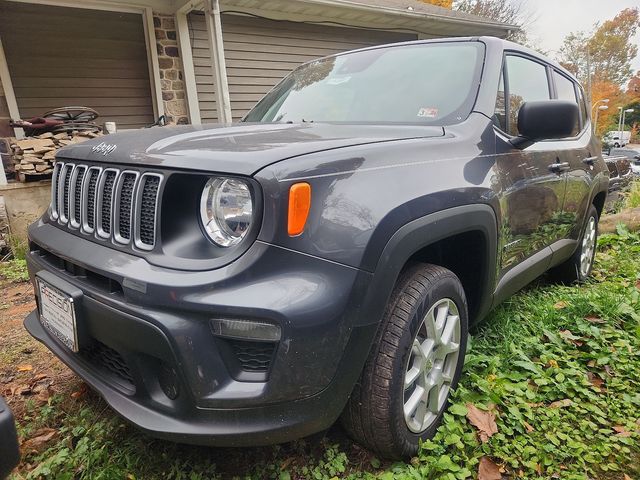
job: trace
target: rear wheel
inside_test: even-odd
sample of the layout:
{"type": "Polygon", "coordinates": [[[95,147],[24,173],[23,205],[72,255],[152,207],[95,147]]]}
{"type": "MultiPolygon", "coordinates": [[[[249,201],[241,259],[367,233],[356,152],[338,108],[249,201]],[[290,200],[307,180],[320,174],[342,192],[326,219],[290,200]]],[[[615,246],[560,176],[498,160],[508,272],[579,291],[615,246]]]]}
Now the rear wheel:
{"type": "Polygon", "coordinates": [[[349,434],[357,441],[387,458],[401,458],[417,453],[420,441],[432,437],[446,408],[451,391],[456,387],[463,363],[467,337],[467,306],[464,291],[458,278],[450,270],[434,265],[419,264],[408,269],[400,278],[387,307],[386,312],[363,372],[342,415],[342,422],[349,434]]]}
{"type": "Polygon", "coordinates": [[[589,210],[587,220],[580,238],[578,247],[574,253],[568,260],[551,270],[551,277],[556,281],[568,284],[578,282],[583,282],[587,279],[591,272],[596,250],[598,230],[598,214],[596,208],[592,205],[589,210]]]}

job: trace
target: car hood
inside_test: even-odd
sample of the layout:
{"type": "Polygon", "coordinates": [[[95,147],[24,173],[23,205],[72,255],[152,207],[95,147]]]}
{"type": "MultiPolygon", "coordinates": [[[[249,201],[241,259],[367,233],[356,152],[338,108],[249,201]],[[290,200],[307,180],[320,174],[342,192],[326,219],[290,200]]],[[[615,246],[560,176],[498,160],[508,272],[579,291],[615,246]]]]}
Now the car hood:
{"type": "Polygon", "coordinates": [[[160,127],[117,133],[65,147],[58,152],[57,158],[66,159],[206,171],[250,175],[270,164],[293,157],[316,152],[350,146],[426,137],[440,137],[444,135],[443,127],[400,125],[384,125],[308,123],[298,124],[248,124],[160,127]]]}

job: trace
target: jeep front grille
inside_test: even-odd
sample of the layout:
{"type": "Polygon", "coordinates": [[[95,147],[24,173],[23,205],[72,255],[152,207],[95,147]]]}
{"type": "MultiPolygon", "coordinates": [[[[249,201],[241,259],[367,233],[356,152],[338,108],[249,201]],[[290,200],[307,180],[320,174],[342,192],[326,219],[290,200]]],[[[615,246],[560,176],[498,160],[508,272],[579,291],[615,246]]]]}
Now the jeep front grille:
{"type": "Polygon", "coordinates": [[[110,239],[119,244],[124,245],[132,244],[143,250],[152,250],[156,242],[160,186],[164,177],[158,173],[142,172],[128,169],[124,170],[63,162],[57,162],[52,179],[52,194],[51,217],[60,223],[88,235],[96,234],[99,238],[110,239]]]}

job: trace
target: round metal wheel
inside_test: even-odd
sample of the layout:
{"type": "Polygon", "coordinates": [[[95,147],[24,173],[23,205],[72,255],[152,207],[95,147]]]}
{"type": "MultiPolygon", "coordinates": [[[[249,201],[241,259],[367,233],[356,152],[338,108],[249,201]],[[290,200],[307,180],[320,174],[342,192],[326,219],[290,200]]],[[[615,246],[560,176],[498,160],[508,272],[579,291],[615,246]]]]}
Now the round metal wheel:
{"type": "Polygon", "coordinates": [[[460,354],[461,326],[459,311],[453,300],[445,298],[435,303],[425,315],[413,341],[412,349],[408,359],[404,379],[403,411],[406,424],[412,433],[423,433],[437,419],[440,412],[446,403],[460,354]]]}
{"type": "Polygon", "coordinates": [[[586,277],[589,273],[593,259],[596,245],[596,241],[597,225],[596,220],[592,215],[588,222],[583,236],[580,259],[580,273],[582,277],[586,277]]]}
{"type": "Polygon", "coordinates": [[[47,112],[42,116],[45,118],[49,118],[61,120],[68,122],[92,122],[99,116],[98,112],[88,107],[76,106],[57,108],[47,112]]]}

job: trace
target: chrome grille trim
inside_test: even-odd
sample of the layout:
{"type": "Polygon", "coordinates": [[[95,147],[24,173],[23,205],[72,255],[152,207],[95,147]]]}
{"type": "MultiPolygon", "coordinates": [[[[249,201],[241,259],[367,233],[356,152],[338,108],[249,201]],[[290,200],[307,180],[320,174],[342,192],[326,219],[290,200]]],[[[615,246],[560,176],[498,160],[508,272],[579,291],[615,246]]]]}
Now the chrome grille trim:
{"type": "Polygon", "coordinates": [[[73,171],[70,181],[68,205],[69,211],[69,224],[74,228],[79,228],[81,220],[81,207],[82,203],[81,199],[82,187],[82,181],[87,169],[87,167],[83,165],[78,165],[73,171]]]}
{"type": "Polygon", "coordinates": [[[161,189],[165,178],[162,174],[131,169],[122,170],[118,168],[58,161],[53,171],[50,216],[51,220],[70,229],[78,229],[82,234],[105,240],[109,240],[118,246],[148,251],[155,249],[157,240],[161,189]]]}
{"type": "Polygon", "coordinates": [[[59,175],[62,164],[58,162],[54,165],[54,170],[52,174],[51,197],[51,217],[53,220],[57,220],[59,216],[58,213],[58,188],[59,175]]]}
{"type": "Polygon", "coordinates": [[[131,241],[132,231],[132,221],[134,217],[134,205],[136,197],[136,188],[138,184],[139,173],[131,170],[123,170],[119,176],[115,189],[112,216],[113,220],[114,238],[118,243],[127,244],[131,241]],[[123,189],[126,183],[133,175],[133,183],[130,194],[128,193],[123,194],[123,189]],[[128,213],[128,228],[126,224],[127,217],[128,213]]]}
{"type": "Polygon", "coordinates": [[[119,175],[119,170],[112,168],[108,168],[103,171],[98,183],[97,190],[95,210],[95,229],[99,237],[107,239],[110,238],[113,231],[113,211],[114,191],[119,175]],[[108,213],[107,218],[104,218],[105,211],[108,213]],[[105,192],[105,184],[107,188],[105,192]],[[106,192],[107,198],[105,198],[106,192]]]}
{"type": "Polygon", "coordinates": [[[95,230],[95,208],[97,197],[97,186],[103,169],[99,167],[90,167],[85,176],[82,187],[82,211],[81,215],[82,223],[82,229],[84,233],[92,234],[95,230]]]}
{"type": "Polygon", "coordinates": [[[61,168],[57,187],[58,209],[58,218],[59,222],[64,224],[68,223],[70,181],[75,165],[70,163],[66,163],[61,168]]]}
{"type": "Polygon", "coordinates": [[[144,173],[139,180],[135,200],[135,217],[136,221],[133,226],[133,232],[134,244],[137,248],[149,251],[154,249],[157,238],[159,206],[160,197],[159,193],[163,180],[163,176],[155,173],[144,173]],[[142,232],[143,226],[144,216],[153,215],[152,226],[152,236],[153,241],[150,243],[146,241],[147,235],[142,232]],[[155,196],[155,201],[151,212],[146,211],[142,212],[145,201],[143,197],[146,195],[155,196]],[[156,192],[150,192],[152,185],[156,192]],[[153,183],[148,182],[153,179],[153,183]],[[155,184],[157,178],[157,187],[155,184]],[[147,188],[148,183],[150,187],[147,188]]]}

